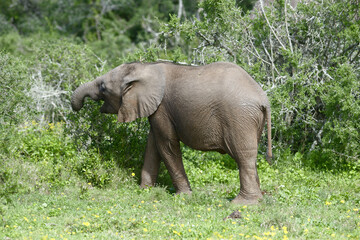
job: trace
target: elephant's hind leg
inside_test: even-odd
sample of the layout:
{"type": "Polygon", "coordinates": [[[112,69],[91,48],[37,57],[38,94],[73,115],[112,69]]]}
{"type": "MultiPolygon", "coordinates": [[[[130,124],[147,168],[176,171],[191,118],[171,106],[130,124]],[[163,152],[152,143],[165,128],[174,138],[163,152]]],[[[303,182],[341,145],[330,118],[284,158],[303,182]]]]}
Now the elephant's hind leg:
{"type": "Polygon", "coordinates": [[[151,129],[148,138],[145,153],[144,160],[144,164],[141,173],[141,187],[144,188],[150,187],[155,185],[159,170],[161,159],[161,157],[157,149],[154,137],[153,131],[151,129]]]}
{"type": "Polygon", "coordinates": [[[237,153],[234,157],[237,163],[239,168],[240,182],[240,192],[236,198],[232,200],[232,203],[248,205],[257,204],[258,200],[262,198],[261,190],[260,189],[259,178],[257,172],[256,166],[257,148],[252,150],[243,150],[237,153]]]}

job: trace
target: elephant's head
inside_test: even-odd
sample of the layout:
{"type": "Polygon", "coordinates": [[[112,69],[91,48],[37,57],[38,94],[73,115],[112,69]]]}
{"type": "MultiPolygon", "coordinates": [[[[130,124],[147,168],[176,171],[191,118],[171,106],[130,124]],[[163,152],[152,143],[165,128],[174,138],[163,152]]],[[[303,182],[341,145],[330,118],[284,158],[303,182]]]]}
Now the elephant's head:
{"type": "Polygon", "coordinates": [[[71,101],[72,109],[78,112],[83,106],[84,97],[89,97],[96,101],[103,99],[104,103],[100,110],[103,113],[109,113],[118,114],[118,121],[123,122],[129,122],[141,117],[148,117],[156,111],[163,98],[165,85],[165,77],[161,67],[155,64],[129,63],[131,64],[124,64],[117,67],[104,75],[99,77],[93,81],[83,84],[74,91],[71,101]]]}

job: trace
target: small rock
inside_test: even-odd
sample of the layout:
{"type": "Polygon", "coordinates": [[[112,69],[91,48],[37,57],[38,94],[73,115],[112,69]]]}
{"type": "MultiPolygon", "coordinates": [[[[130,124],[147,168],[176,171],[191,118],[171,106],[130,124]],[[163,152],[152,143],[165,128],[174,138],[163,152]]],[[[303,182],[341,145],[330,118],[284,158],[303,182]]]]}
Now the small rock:
{"type": "Polygon", "coordinates": [[[236,210],[228,216],[224,218],[224,220],[229,219],[238,219],[242,218],[241,213],[240,211],[236,210]]]}

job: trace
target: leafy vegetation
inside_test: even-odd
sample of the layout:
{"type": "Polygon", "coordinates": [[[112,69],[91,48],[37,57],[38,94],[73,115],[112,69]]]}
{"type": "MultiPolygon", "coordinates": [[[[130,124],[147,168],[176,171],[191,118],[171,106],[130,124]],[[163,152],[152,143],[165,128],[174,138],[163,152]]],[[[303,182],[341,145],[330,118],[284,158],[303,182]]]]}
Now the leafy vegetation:
{"type": "Polygon", "coordinates": [[[360,81],[360,34],[359,3],[355,0],[338,1],[330,0],[302,2],[293,9],[286,1],[276,0],[271,8],[262,5],[256,10],[250,11],[255,1],[209,0],[197,1],[179,0],[153,1],[117,0],[103,1],[3,0],[0,6],[0,238],[55,239],[109,238],[140,239],[243,239],[358,239],[360,235],[360,81]],[[275,165],[269,166],[264,159],[266,143],[261,145],[258,158],[258,169],[265,199],[257,206],[234,206],[228,202],[239,192],[238,171],[234,161],[227,155],[199,152],[182,145],[185,168],[194,191],[192,196],[175,195],[167,169],[162,165],[157,187],[143,191],[138,187],[141,166],[149,126],[145,118],[126,124],[117,124],[115,116],[99,114],[99,103],[86,100],[84,109],[79,113],[71,112],[70,103],[71,92],[80,84],[91,80],[123,62],[134,61],[155,61],[160,59],[191,64],[204,64],[216,61],[234,62],[246,69],[267,92],[272,106],[273,138],[275,165]],[[236,210],[241,210],[241,218],[222,220],[236,210]]]}

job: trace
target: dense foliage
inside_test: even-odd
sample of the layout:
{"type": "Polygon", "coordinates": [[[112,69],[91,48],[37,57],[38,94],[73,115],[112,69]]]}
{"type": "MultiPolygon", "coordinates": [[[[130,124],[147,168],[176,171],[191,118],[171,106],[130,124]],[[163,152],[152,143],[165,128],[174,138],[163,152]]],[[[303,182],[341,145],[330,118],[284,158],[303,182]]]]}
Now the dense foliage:
{"type": "MultiPolygon", "coordinates": [[[[57,199],[66,197],[57,191],[67,189],[75,200],[91,205],[89,194],[94,188],[105,188],[109,195],[124,194],[122,200],[126,206],[144,196],[150,199],[165,199],[162,213],[169,216],[166,221],[189,219],[193,211],[206,210],[206,216],[219,218],[229,203],[213,203],[216,194],[224,198],[234,197],[238,190],[238,175],[236,163],[228,156],[215,153],[203,153],[182,146],[185,167],[191,182],[206,189],[187,203],[186,217],[178,218],[163,210],[181,206],[180,198],[166,199],[168,191],[172,192],[171,182],[163,165],[158,180],[162,188],[141,192],[135,187],[138,182],[149,124],[144,118],[128,124],[118,124],[115,116],[98,114],[100,103],[87,101],[79,114],[70,109],[70,98],[73,90],[82,83],[89,81],[124,62],[166,60],[183,63],[200,65],[216,61],[230,61],[242,66],[266,91],[272,104],[272,121],[273,149],[276,164],[270,168],[264,161],[265,137],[259,153],[259,175],[267,194],[264,200],[269,207],[253,208],[250,228],[241,226],[241,236],[255,236],[264,228],[261,238],[276,233],[278,237],[329,238],[338,233],[358,238],[358,208],[348,209],[359,205],[360,137],[360,8],[358,0],[326,0],[300,1],[295,9],[285,0],[276,0],[269,6],[260,5],[251,12],[255,0],[163,0],[1,0],[0,5],[0,227],[7,231],[5,238],[27,236],[27,229],[19,227],[19,218],[31,228],[37,224],[26,217],[11,213],[20,209],[22,195],[40,198],[38,194],[49,194],[57,199]],[[303,207],[316,221],[302,215],[303,207]],[[337,221],[345,224],[339,231],[337,221]],[[321,222],[329,217],[335,221],[321,222]],[[284,209],[289,209],[283,215],[279,214],[284,209]],[[289,221],[285,215],[293,215],[289,221]],[[18,208],[12,210],[10,203],[18,208]],[[338,217],[334,212],[342,212],[338,217]]],[[[66,234],[82,233],[84,238],[97,231],[100,239],[108,231],[124,231],[127,238],[136,236],[166,238],[185,236],[190,238],[195,237],[229,238],[239,226],[207,219],[211,224],[201,226],[196,233],[158,224],[159,234],[155,231],[147,232],[148,215],[137,222],[119,225],[125,218],[110,218],[101,215],[101,224],[85,221],[67,220],[68,216],[62,212],[49,200],[40,205],[25,203],[30,207],[20,210],[27,214],[36,205],[39,211],[56,218],[62,216],[60,227],[66,225],[66,234]]],[[[123,205],[113,206],[113,197],[102,209],[109,206],[112,211],[123,210],[123,205]]],[[[45,214],[43,225],[57,233],[63,231],[52,227],[55,223],[47,224],[45,214]]],[[[80,209],[70,204],[68,208],[72,214],[80,209]]],[[[152,206],[139,205],[151,212],[152,206]]],[[[45,236],[39,229],[35,236],[45,236]]],[[[198,219],[192,219],[193,224],[198,224],[198,219]]],[[[132,217],[130,211],[123,216],[132,217]]]]}

